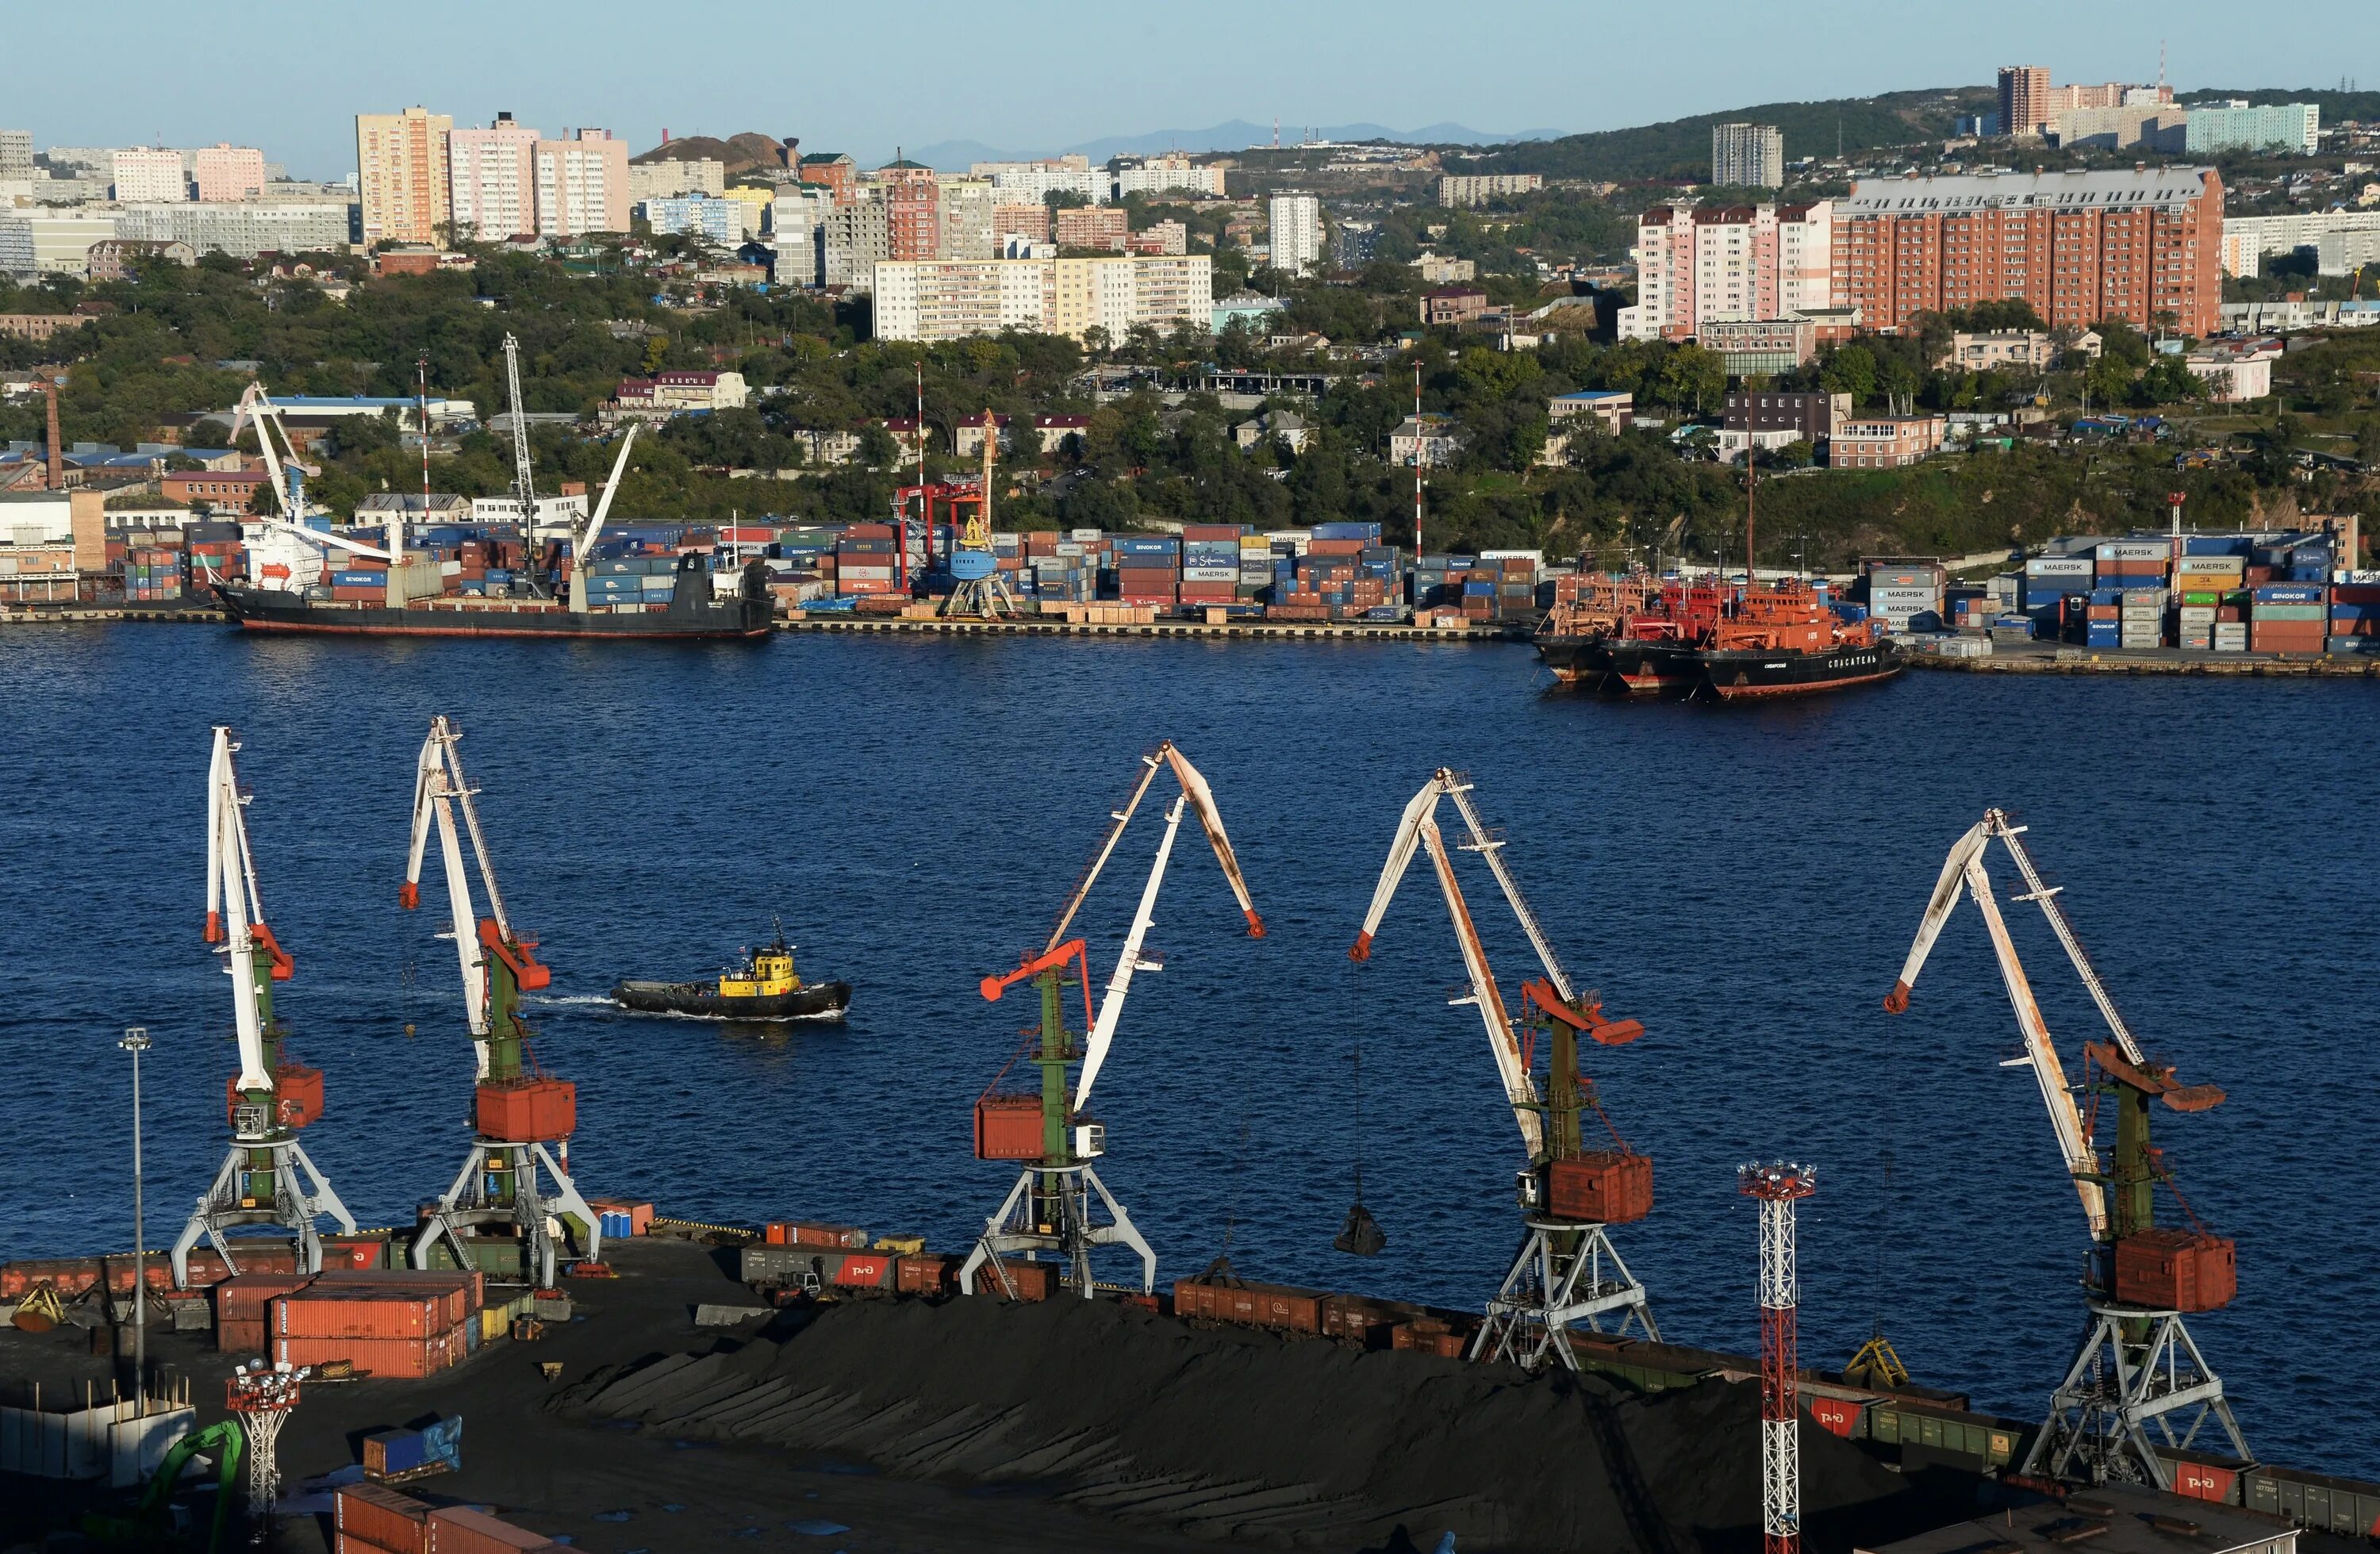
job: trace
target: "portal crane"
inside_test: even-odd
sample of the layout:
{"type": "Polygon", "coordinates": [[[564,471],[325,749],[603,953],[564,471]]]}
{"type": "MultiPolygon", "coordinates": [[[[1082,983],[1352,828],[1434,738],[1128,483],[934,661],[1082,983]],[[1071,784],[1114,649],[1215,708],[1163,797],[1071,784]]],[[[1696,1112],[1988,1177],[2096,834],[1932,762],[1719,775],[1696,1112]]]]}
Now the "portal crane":
{"type": "Polygon", "coordinates": [[[600,1256],[601,1222],[567,1174],[567,1137],[575,1129],[576,1085],[538,1072],[527,1047],[532,1033],[520,1012],[520,994],[550,986],[551,971],[536,958],[537,941],[522,936],[510,921],[457,747],[462,733],[438,714],[419,756],[407,868],[399,904],[408,911],[419,905],[419,882],[431,822],[438,828],[468,1023],[475,1050],[474,1139],[462,1171],[425,1217],[409,1247],[412,1267],[431,1268],[442,1245],[463,1269],[478,1268],[502,1279],[530,1277],[540,1289],[554,1284],[557,1229],[583,1260],[600,1256]],[[467,832],[489,904],[487,917],[478,916],[460,846],[467,832]],[[541,1187],[540,1167],[553,1185],[541,1187]]]}
{"type": "Polygon", "coordinates": [[[1143,1293],[1154,1291],[1157,1256],[1090,1164],[1107,1152],[1105,1130],[1089,1111],[1089,1097],[1113,1044],[1134,973],[1160,969],[1162,959],[1145,944],[1161,884],[1184,812],[1195,809],[1244,915],[1250,938],[1265,932],[1206,780],[1169,740],[1142,758],[1143,772],[1127,802],[1111,814],[1111,825],[1038,953],[1029,951],[1013,972],[983,977],[978,989],[988,1002],[998,1002],[1009,987],[1030,979],[1040,995],[1040,1025],[1027,1043],[1041,1074],[1038,1093],[999,1091],[1003,1070],[975,1103],[977,1158],[1024,1162],[1018,1177],[961,1269],[961,1290],[976,1293],[978,1270],[989,1267],[1001,1292],[1016,1293],[1004,1257],[1053,1252],[1066,1281],[1087,1298],[1093,1293],[1092,1248],[1120,1244],[1140,1255],[1143,1293]],[[1172,770],[1183,790],[1167,808],[1165,827],[1126,938],[1096,1014],[1091,1009],[1087,946],[1067,932],[1159,771],[1172,770]],[[1081,1048],[1064,1024],[1062,990],[1070,965],[1082,992],[1087,1038],[1081,1048]],[[1094,1194],[1107,1215],[1096,1223],[1089,1210],[1094,1194]]]}
{"type": "MultiPolygon", "coordinates": [[[[941,612],[946,616],[970,616],[990,619],[1019,614],[1018,607],[1000,572],[991,539],[993,458],[998,441],[997,419],[989,408],[983,416],[980,485],[971,516],[950,552],[949,563],[954,585],[941,612]]],[[[1018,436],[1032,435],[1029,426],[1019,424],[1018,436]]],[[[951,503],[953,517],[961,498],[951,503]]],[[[930,516],[929,513],[929,547],[930,551],[930,516]]]]}
{"type": "Polygon", "coordinates": [[[1615,1316],[1618,1334],[1635,1324],[1649,1341],[1659,1341],[1646,1293],[1609,1242],[1608,1226],[1642,1220],[1651,1209],[1651,1161],[1612,1133],[1614,1149],[1587,1150],[1583,1138],[1582,1115],[1591,1109],[1609,1130],[1592,1081],[1579,1072],[1579,1036],[1604,1046],[1626,1045],[1644,1034],[1640,1022],[1608,1020],[1597,993],[1578,993],[1503,858],[1504,840],[1481,823],[1466,776],[1440,767],[1405,807],[1350,958],[1362,963],[1418,846],[1431,860],[1467,971],[1470,992],[1453,1002],[1476,1008],[1528,1158],[1515,1183],[1524,1235],[1474,1342],[1472,1357],[1512,1360],[1528,1368],[1578,1365],[1567,1335],[1577,1324],[1600,1332],[1605,1317],[1615,1316]],[[1435,813],[1441,800],[1451,803],[1469,839],[1455,845],[1484,856],[1546,973],[1524,985],[1522,1021],[1513,1021],[1496,981],[1435,813]],[[1548,1036],[1548,1066],[1542,1094],[1533,1073],[1536,1037],[1548,1036]]]}
{"type": "Polygon", "coordinates": [[[2178,1085],[2171,1067],[2148,1061],[2086,953],[2058,898],[2062,888],[2046,885],[2022,838],[2027,829],[1993,807],[1953,845],[1940,872],[1902,970],[1884,1006],[1893,1014],[1906,1011],[1914,983],[1961,892],[1971,896],[1985,924],[2025,1049],[2002,1066],[2031,1068],[2047,1111],[2062,1163],[2078,1194],[2093,1244],[2083,1281],[2089,1317],[2083,1339],[2022,1471],[2100,1482],[2113,1478],[2171,1487],[2172,1470],[2156,1448],[2190,1449],[2210,1417],[2239,1459],[2252,1460],[2222,1389],[2187,1329],[2182,1315],[2228,1305],[2236,1290],[2235,1244],[2195,1226],[2190,1231],[2159,1229],[2155,1222],[2154,1185],[2172,1179],[2150,1137],[2151,1102],[2185,1113],[2207,1111],[2225,1098],[2218,1087],[2178,1085]],[[2038,904],[2108,1029],[2109,1040],[2085,1043],[2081,1083],[2070,1083],[2001,914],[1985,860],[1993,840],[2002,842],[2024,884],[2013,900],[2038,904]],[[2101,1148],[2097,1126],[2103,1102],[2117,1113],[2113,1150],[2101,1148]]]}
{"type": "Polygon", "coordinates": [[[322,1257],[315,1220],[327,1213],[345,1235],[357,1230],[353,1218],[303,1148],[298,1134],[322,1112],[322,1071],[284,1061],[285,1031],[273,1013],[273,984],[294,977],[294,961],[266,924],[245,820],[249,796],[240,789],[234,757],[239,746],[226,726],[215,725],[208,785],[207,907],[204,938],[225,956],[232,990],[239,1069],[227,1085],[226,1102],[233,1135],[226,1156],[170,1252],[176,1287],[188,1288],[188,1252],[204,1238],[234,1273],[239,1271],[228,1230],[247,1225],[280,1225],[295,1234],[300,1269],[319,1272],[322,1257]]]}

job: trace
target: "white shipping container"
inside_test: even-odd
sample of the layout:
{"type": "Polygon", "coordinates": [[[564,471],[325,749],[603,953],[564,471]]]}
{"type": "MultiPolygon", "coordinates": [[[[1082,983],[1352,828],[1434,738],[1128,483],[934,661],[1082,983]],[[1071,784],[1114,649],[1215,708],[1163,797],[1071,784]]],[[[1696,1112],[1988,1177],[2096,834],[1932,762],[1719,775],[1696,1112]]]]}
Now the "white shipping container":
{"type": "Polygon", "coordinates": [[[2095,565],[2091,557],[2085,555],[2077,557],[2046,557],[2030,559],[2026,562],[2025,570],[2028,576],[2045,577],[2088,577],[2093,575],[2095,565]]]}
{"type": "Polygon", "coordinates": [[[2211,626],[2215,624],[2216,607],[2184,605],[2179,609],[2179,623],[2184,628],[2211,626]]]}

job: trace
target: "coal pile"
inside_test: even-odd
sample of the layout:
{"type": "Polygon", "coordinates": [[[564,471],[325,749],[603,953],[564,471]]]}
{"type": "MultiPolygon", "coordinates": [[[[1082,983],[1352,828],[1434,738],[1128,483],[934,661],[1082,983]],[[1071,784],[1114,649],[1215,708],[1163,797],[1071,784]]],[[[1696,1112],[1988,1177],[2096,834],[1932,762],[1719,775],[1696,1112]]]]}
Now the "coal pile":
{"type": "MultiPolygon", "coordinates": [[[[766,1445],[871,1464],[889,1475],[1041,1490],[1081,1511],[1234,1544],[1352,1549],[1387,1546],[1402,1533],[1426,1548],[1451,1530],[1464,1548],[1623,1554],[1738,1554],[1759,1548],[1758,1386],[1718,1381],[1641,1398],[1591,1377],[1541,1376],[1402,1352],[1363,1352],[1259,1331],[1198,1328],[1115,1303],[1061,1300],[1022,1305],[973,1297],[945,1303],[856,1301],[785,1317],[747,1342],[713,1353],[664,1354],[597,1375],[553,1399],[555,1411],[581,1420],[634,1420],[670,1435],[766,1445]]],[[[1802,1442],[1805,1534],[1814,1551],[1938,1524],[1940,1512],[1859,1447],[1805,1424],[1802,1442]]]]}

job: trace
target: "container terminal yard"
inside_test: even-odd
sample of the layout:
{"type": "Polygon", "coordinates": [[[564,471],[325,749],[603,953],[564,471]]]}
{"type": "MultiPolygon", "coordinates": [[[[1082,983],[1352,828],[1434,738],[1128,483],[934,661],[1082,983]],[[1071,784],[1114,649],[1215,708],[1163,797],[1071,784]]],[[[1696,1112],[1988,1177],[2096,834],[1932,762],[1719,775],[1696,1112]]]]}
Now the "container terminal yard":
{"type": "MultiPolygon", "coordinates": [[[[1845,989],[1901,1015],[1946,933],[1987,940],[2044,1114],[2008,1144],[2069,1178],[2083,1220],[2039,1227],[2088,1255],[2072,1304],[1994,1318],[2079,1336],[2062,1370],[2027,1380],[2041,1408],[2010,1417],[1912,1377],[1882,1329],[1838,1369],[1799,1353],[1796,1214],[1828,1200],[1828,1161],[1664,1159],[1664,1179],[1725,1172],[1750,1207],[1736,1223],[1664,1223],[1652,1159],[1628,1144],[1627,1074],[1677,1036],[1584,989],[1560,941],[1585,936],[1574,903],[1544,915],[1524,892],[1528,830],[1491,827],[1471,780],[1441,767],[1370,834],[1386,856],[1345,949],[1350,977],[1386,958],[1454,961],[1520,1147],[1507,1207],[1511,1256],[1466,1304],[1280,1284],[1227,1255],[1171,1281],[1115,1186],[1099,1106],[1138,978],[1166,968],[1148,939],[1183,847],[1211,853],[1245,935],[1263,939],[1269,860],[1245,864],[1227,828],[1232,797],[1169,740],[1148,751],[1088,839],[1088,864],[1026,947],[978,983],[986,1018],[1012,1002],[1027,1026],[953,1131],[986,1166],[975,1239],[952,1246],[867,1223],[865,1202],[763,1206],[748,1223],[688,1221],[643,1197],[581,1195],[569,1163],[579,1087],[535,1056],[534,999],[552,981],[539,943],[567,904],[507,896],[497,877],[508,833],[484,818],[455,722],[434,716],[414,755],[408,857],[385,910],[443,919],[454,956],[446,1051],[472,1048],[468,1133],[418,1151],[421,1208],[411,1226],[359,1227],[308,1139],[368,1124],[339,1107],[340,1062],[306,1062],[275,1006],[312,953],[273,928],[282,880],[251,827],[238,738],[217,726],[204,764],[206,905],[189,953],[221,957],[231,1006],[220,1157],[196,1197],[167,1246],[0,1264],[0,1538],[43,1547],[221,1548],[253,1533],[293,1549],[828,1548],[1750,1550],[2040,1550],[2087,1540],[2151,1552],[2325,1549],[2380,1536],[2380,1487],[2256,1455],[2256,1399],[2225,1388],[2222,1354],[2192,1326],[2272,1274],[2198,1215],[2161,1142],[2227,1099],[2218,1074],[2179,1074],[2140,1042],[2037,857],[2077,851],[1993,809],[1950,838],[1930,899],[1881,905],[1881,927],[1912,935],[1890,988],[1845,989]],[[1665,1292],[1630,1270],[1631,1249],[1670,1236],[1730,1241],[1762,1337],[1758,1354],[1705,1350],[1662,1322],[1665,1292]],[[2104,1027],[2079,1044],[2052,1036],[2041,991],[2074,987],[2104,1027]],[[1490,965],[1484,922],[1509,915],[1533,956],[1517,987],[1490,965]],[[2057,953],[2022,959],[2003,904],[2039,911],[2057,953]],[[1127,924],[1112,965],[1093,964],[1093,924],[1127,924]]],[[[1360,1260],[1384,1245],[1358,1174],[1338,1248],[1360,1260]]]]}

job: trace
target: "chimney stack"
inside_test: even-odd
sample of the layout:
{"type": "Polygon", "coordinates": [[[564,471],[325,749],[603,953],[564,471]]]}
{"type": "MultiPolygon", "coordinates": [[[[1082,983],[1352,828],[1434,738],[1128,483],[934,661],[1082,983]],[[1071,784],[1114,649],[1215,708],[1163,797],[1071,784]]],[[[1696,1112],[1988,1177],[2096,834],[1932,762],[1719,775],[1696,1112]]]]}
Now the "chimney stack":
{"type": "Polygon", "coordinates": [[[57,385],[55,378],[44,375],[41,382],[46,400],[46,415],[47,489],[54,491],[63,489],[64,478],[57,385]]]}

